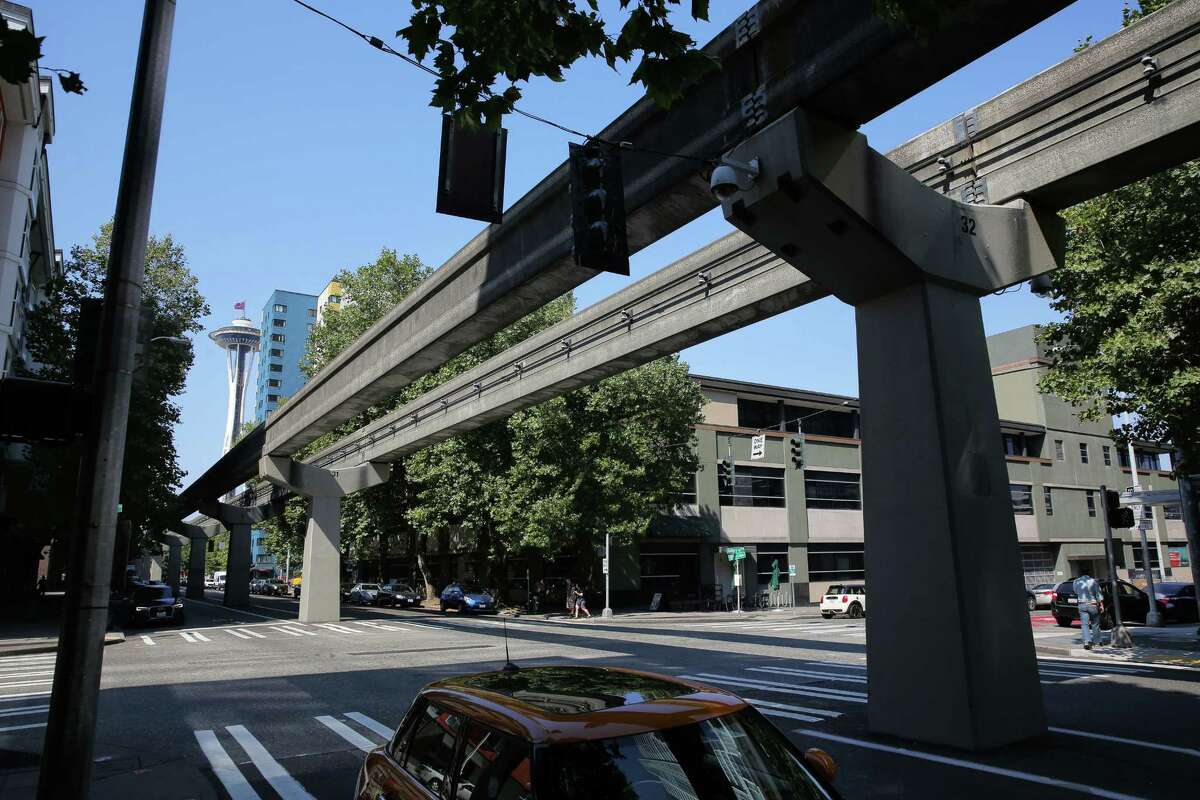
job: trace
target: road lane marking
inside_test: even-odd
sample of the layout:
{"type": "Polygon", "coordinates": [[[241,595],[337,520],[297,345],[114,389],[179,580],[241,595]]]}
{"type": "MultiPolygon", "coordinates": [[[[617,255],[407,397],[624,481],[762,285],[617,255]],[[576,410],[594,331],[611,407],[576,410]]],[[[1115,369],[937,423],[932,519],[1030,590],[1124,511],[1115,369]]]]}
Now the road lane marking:
{"type": "Polygon", "coordinates": [[[356,624],[371,628],[395,632],[400,632],[404,629],[397,627],[393,627],[390,625],[372,621],[357,621],[356,624]]]}
{"type": "MultiPolygon", "coordinates": [[[[258,638],[266,638],[266,636],[253,630],[246,629],[239,632],[248,636],[258,638]]],[[[232,630],[231,628],[226,630],[232,630]]]]}
{"type": "Polygon", "coordinates": [[[772,716],[813,723],[825,721],[821,718],[787,711],[773,709],[768,707],[759,707],[758,703],[750,701],[752,705],[758,707],[759,712],[767,716],[772,716]]]}
{"type": "MultiPolygon", "coordinates": [[[[865,704],[868,700],[864,697],[860,698],[854,697],[844,697],[828,694],[821,690],[816,690],[767,686],[761,685],[760,683],[726,679],[720,682],[732,686],[776,693],[791,694],[822,699],[865,704]]],[[[715,683],[712,680],[693,675],[681,675],[680,678],[694,680],[704,683],[715,683]]]]}
{"type": "Polygon", "coordinates": [[[1104,669],[1121,669],[1139,673],[1146,673],[1156,669],[1173,670],[1179,670],[1195,672],[1200,671],[1200,668],[1176,665],[1139,662],[1128,662],[1102,657],[1082,658],[1039,656],[1038,661],[1043,662],[1062,662],[1065,666],[1066,662],[1081,668],[1104,669]],[[1130,666],[1132,663],[1138,666],[1130,666]]]}
{"type": "Polygon", "coordinates": [[[289,631],[295,631],[302,635],[313,636],[320,635],[315,631],[311,631],[303,627],[297,623],[293,623],[285,626],[289,631]]]}
{"type": "Polygon", "coordinates": [[[212,730],[195,730],[194,734],[215,775],[220,781],[232,800],[262,800],[245,779],[221,744],[212,730]]]}
{"type": "Polygon", "coordinates": [[[283,800],[317,800],[280,765],[254,736],[242,725],[226,726],[226,730],[234,737],[262,775],[283,800]]]}
{"type": "Polygon", "coordinates": [[[377,745],[342,722],[327,715],[313,717],[319,722],[351,744],[364,752],[369,752],[375,749],[377,745]]]}
{"type": "Polygon", "coordinates": [[[225,629],[227,633],[235,637],[245,640],[249,640],[251,638],[244,633],[243,633],[230,629],[225,629]]]}
{"type": "MultiPolygon", "coordinates": [[[[275,621],[287,620],[287,617],[272,616],[255,613],[236,608],[228,607],[215,603],[204,600],[192,599],[188,599],[188,603],[195,603],[208,606],[219,609],[223,612],[229,612],[241,614],[266,620],[275,621]]],[[[253,606],[260,608],[266,608],[261,606],[253,606]]]]}
{"type": "Polygon", "coordinates": [[[49,707],[47,704],[42,706],[30,706],[0,710],[0,717],[20,716],[48,711],[49,707]]]}
{"type": "Polygon", "coordinates": [[[317,623],[317,626],[330,630],[358,635],[364,634],[365,632],[335,624],[329,623],[317,623]]]}
{"type": "Polygon", "coordinates": [[[1090,672],[1098,671],[1127,674],[1145,674],[1147,670],[1126,667],[1118,665],[1098,664],[1078,664],[1074,663],[1066,664],[1050,663],[1052,664],[1039,664],[1039,667],[1050,667],[1056,669],[1077,670],[1075,671],[1090,672]]]}
{"type": "Polygon", "coordinates": [[[808,729],[795,729],[795,733],[875,750],[988,773],[1065,789],[1111,800],[1142,800],[1136,796],[1125,794],[1069,781],[969,761],[905,748],[891,746],[808,729]]]}
{"type": "Polygon", "coordinates": [[[193,632],[191,635],[196,639],[200,641],[209,642],[212,640],[207,637],[199,632],[193,632]]]}
{"type": "Polygon", "coordinates": [[[1057,727],[1048,727],[1048,730],[1059,733],[1132,745],[1182,754],[1200,758],[1200,750],[1134,739],[1057,727]]]}
{"type": "Polygon", "coordinates": [[[141,638],[144,644],[151,646],[156,646],[156,643],[151,636],[146,635],[142,635],[141,638]]]}
{"type": "Polygon", "coordinates": [[[344,712],[344,716],[360,724],[376,733],[385,739],[390,740],[395,732],[392,729],[368,716],[359,712],[344,712]]]}
{"type": "Polygon", "coordinates": [[[1063,677],[1071,679],[1094,678],[1110,678],[1116,676],[1105,673],[1081,672],[1072,672],[1049,670],[1041,669],[1038,673],[1043,676],[1063,677]]]}
{"type": "Polygon", "coordinates": [[[298,631],[289,629],[289,628],[282,626],[271,626],[272,629],[281,632],[297,637],[302,636],[302,633],[298,631]]]}
{"type": "Polygon", "coordinates": [[[713,680],[736,680],[767,687],[804,688],[839,696],[866,698],[868,693],[856,691],[806,685],[799,686],[795,684],[751,678],[744,678],[708,673],[698,673],[701,677],[713,680]]]}
{"type": "Polygon", "coordinates": [[[865,677],[857,676],[841,675],[834,673],[821,672],[778,667],[749,667],[747,671],[798,676],[862,684],[868,682],[865,677]]]}
{"type": "Polygon", "coordinates": [[[836,712],[832,712],[804,707],[800,707],[753,698],[744,698],[751,704],[757,708],[763,714],[812,722],[826,722],[825,715],[836,717],[841,716],[836,712]]]}
{"type": "Polygon", "coordinates": [[[49,697],[52,692],[46,691],[44,692],[34,692],[11,694],[0,695],[0,702],[8,702],[13,700],[37,697],[49,697]]]}
{"type": "Polygon", "coordinates": [[[21,725],[4,727],[0,727],[0,733],[21,730],[40,728],[46,727],[48,723],[33,723],[21,725]]]}
{"type": "Polygon", "coordinates": [[[35,681],[27,681],[12,683],[0,683],[0,688],[21,687],[40,685],[53,684],[53,680],[37,680],[35,681]]]}
{"type": "Polygon", "coordinates": [[[196,643],[197,640],[193,638],[193,634],[183,631],[178,631],[180,636],[185,642],[192,643],[196,643]]]}

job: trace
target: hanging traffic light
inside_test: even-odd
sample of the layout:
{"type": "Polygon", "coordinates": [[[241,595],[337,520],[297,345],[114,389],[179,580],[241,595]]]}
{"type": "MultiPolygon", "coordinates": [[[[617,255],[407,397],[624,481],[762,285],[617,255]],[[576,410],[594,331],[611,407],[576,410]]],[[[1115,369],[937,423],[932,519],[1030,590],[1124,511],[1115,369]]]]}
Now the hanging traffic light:
{"type": "Polygon", "coordinates": [[[1133,528],[1135,524],[1133,509],[1129,507],[1121,507],[1120,502],[1120,494],[1114,490],[1105,490],[1104,495],[1104,505],[1109,527],[1114,529],[1133,528]]]}
{"type": "Polygon", "coordinates": [[[795,467],[802,470],[804,466],[804,459],[803,440],[800,436],[795,436],[790,439],[790,448],[791,460],[795,467]]]}
{"type": "Polygon", "coordinates": [[[732,494],[733,478],[733,462],[731,458],[726,458],[719,461],[717,465],[718,474],[719,490],[720,494],[732,494]]]}
{"type": "Polygon", "coordinates": [[[590,141],[582,145],[569,144],[569,163],[573,254],[576,264],[582,267],[629,276],[628,249],[624,203],[624,191],[619,150],[613,146],[590,141]]]}

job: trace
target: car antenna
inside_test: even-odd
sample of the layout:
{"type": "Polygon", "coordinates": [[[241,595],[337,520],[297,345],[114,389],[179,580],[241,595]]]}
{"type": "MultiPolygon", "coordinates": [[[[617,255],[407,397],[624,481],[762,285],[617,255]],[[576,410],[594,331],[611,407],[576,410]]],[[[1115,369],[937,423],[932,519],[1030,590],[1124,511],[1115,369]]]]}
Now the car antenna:
{"type": "Polygon", "coordinates": [[[506,674],[514,674],[519,671],[519,667],[511,661],[509,654],[506,620],[502,617],[503,634],[504,640],[506,661],[501,671],[506,674]]]}

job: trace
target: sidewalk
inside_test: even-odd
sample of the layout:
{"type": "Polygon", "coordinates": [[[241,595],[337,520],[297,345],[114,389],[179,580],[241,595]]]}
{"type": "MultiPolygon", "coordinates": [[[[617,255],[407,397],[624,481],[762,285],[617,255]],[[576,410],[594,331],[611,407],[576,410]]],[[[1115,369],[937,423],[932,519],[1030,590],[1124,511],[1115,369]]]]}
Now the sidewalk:
{"type": "MultiPolygon", "coordinates": [[[[1083,648],[1079,630],[1064,631],[1062,636],[1040,638],[1035,640],[1036,650],[1041,654],[1133,663],[1157,664],[1200,668],[1200,640],[1197,636],[1197,627],[1195,622],[1158,628],[1131,626],[1126,628],[1133,641],[1133,648],[1114,648],[1105,644],[1097,646],[1090,651],[1083,648]]],[[[1107,643],[1108,635],[1106,631],[1101,638],[1107,643]]]]}
{"type": "MultiPolygon", "coordinates": [[[[787,608],[750,610],[739,613],[719,611],[696,611],[682,612],[660,611],[656,612],[615,609],[612,619],[604,620],[599,610],[592,610],[592,619],[599,622],[643,622],[664,621],[681,622],[704,621],[712,623],[742,620],[746,621],[770,619],[820,618],[819,608],[814,605],[787,608]]],[[[571,617],[565,610],[527,612],[518,607],[499,608],[495,615],[530,620],[564,620],[571,617]]],[[[441,610],[435,603],[428,605],[411,606],[410,610],[432,614],[441,615],[441,610]]]]}
{"type": "MultiPolygon", "coordinates": [[[[58,644],[58,635],[62,612],[63,593],[55,592],[46,595],[27,607],[16,609],[6,608],[0,618],[0,657],[29,654],[56,652],[58,644]]],[[[109,631],[105,637],[105,646],[125,641],[125,634],[119,631],[109,631]]]]}

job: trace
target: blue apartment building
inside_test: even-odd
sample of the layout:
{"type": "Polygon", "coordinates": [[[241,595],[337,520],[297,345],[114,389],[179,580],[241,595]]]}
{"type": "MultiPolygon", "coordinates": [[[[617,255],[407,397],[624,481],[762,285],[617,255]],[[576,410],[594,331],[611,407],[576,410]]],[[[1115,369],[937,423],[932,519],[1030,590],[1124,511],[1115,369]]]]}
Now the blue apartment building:
{"type": "MultiPolygon", "coordinates": [[[[299,365],[304,354],[309,330],[316,321],[318,296],[276,289],[270,296],[263,308],[260,323],[262,334],[253,419],[255,423],[263,422],[269,413],[278,408],[280,400],[291,396],[304,385],[306,378],[299,365]]],[[[277,570],[275,560],[263,547],[263,530],[253,529],[251,536],[252,567],[256,570],[277,570]]]]}

